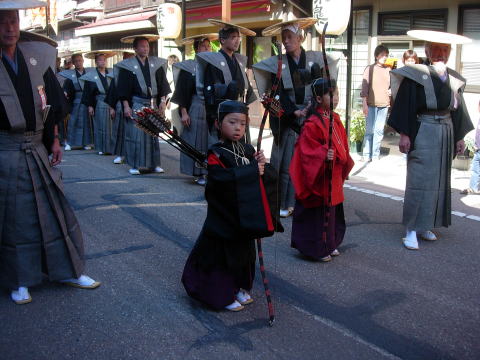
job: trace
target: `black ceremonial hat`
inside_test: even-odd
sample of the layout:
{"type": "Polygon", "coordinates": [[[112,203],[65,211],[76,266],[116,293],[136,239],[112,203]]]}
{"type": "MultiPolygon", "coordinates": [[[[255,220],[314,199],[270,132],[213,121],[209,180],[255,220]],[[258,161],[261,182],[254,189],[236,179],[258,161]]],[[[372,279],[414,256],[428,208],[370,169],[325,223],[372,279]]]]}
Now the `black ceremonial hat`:
{"type": "Polygon", "coordinates": [[[227,100],[222,102],[221,102],[218,107],[218,117],[219,121],[223,120],[223,119],[227,114],[234,113],[240,113],[248,115],[248,110],[249,110],[248,106],[244,103],[239,101],[233,100],[227,100]]]}

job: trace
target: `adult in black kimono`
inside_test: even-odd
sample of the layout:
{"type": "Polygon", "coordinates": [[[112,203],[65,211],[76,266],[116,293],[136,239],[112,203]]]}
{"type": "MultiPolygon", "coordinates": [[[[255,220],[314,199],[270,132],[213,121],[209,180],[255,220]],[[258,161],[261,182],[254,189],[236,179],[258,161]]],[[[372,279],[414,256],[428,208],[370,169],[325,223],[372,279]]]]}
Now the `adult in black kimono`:
{"type": "Polygon", "coordinates": [[[455,155],[463,153],[465,146],[463,139],[466,134],[474,128],[468,114],[463,97],[466,81],[461,75],[446,66],[450,54],[451,44],[465,43],[468,39],[462,36],[434,31],[408,31],[409,35],[426,41],[425,51],[431,65],[410,65],[391,71],[391,89],[394,102],[388,124],[400,134],[399,148],[401,152],[408,154],[407,173],[403,215],[403,223],[406,228],[406,236],[403,241],[405,247],[414,250],[419,249],[417,236],[428,241],[437,240],[437,236],[430,230],[437,227],[448,227],[451,223],[451,187],[450,182],[452,161],[455,155]]]}
{"type": "Polygon", "coordinates": [[[18,9],[43,6],[41,1],[15,1],[0,5],[0,124],[0,285],[11,290],[11,297],[18,305],[32,301],[27,287],[40,284],[45,273],[51,281],[62,281],[74,286],[85,288],[95,288],[100,284],[82,273],[85,265],[82,233],[76,218],[64,194],[61,173],[55,166],[61,162],[62,154],[58,137],[58,122],[63,118],[66,108],[63,92],[54,74],[56,49],[46,43],[38,41],[19,42],[20,33],[18,9]],[[48,157],[50,152],[52,156],[51,162],[48,157]]]}
{"type": "Polygon", "coordinates": [[[93,51],[84,55],[89,59],[95,59],[96,67],[96,71],[87,73],[79,79],[84,82],[84,88],[81,103],[88,107],[88,113],[91,118],[93,117],[94,129],[94,142],[95,148],[99,155],[114,153],[114,144],[115,138],[113,134],[113,123],[114,111],[106,102],[106,96],[109,89],[112,78],[107,75],[113,71],[106,68],[106,59],[115,55],[115,52],[99,51],[93,51]]]}
{"type": "MultiPolygon", "coordinates": [[[[280,216],[286,217],[292,214],[295,203],[295,191],[290,177],[289,170],[295,143],[311,102],[312,95],[310,83],[312,79],[322,77],[322,71],[325,65],[321,51],[305,51],[301,45],[304,39],[303,29],[313,25],[317,20],[313,18],[302,18],[273,25],[267,28],[262,32],[262,36],[281,36],[282,42],[287,53],[282,56],[282,73],[279,91],[281,105],[284,112],[281,119],[270,117],[270,125],[274,138],[270,162],[279,173],[280,189],[280,216]]],[[[253,65],[253,69],[259,94],[268,93],[272,86],[272,82],[276,75],[278,60],[277,56],[273,56],[253,65]]],[[[328,55],[328,61],[331,77],[336,80],[337,74],[337,60],[328,55]]]]}
{"type": "Polygon", "coordinates": [[[87,106],[81,103],[83,92],[83,87],[84,83],[80,81],[80,77],[91,71],[95,71],[95,69],[89,68],[84,68],[84,59],[81,53],[72,54],[72,60],[76,69],[63,71],[57,74],[63,76],[65,80],[63,88],[70,105],[70,117],[68,121],[67,136],[65,143],[65,150],[68,151],[73,147],[82,148],[89,151],[92,148],[93,140],[93,121],[89,116],[87,106]]]}
{"type": "MultiPolygon", "coordinates": [[[[219,34],[219,39],[221,46],[219,53],[207,52],[197,54],[197,59],[199,66],[197,81],[197,87],[203,90],[203,94],[205,102],[207,121],[211,130],[217,117],[218,104],[226,99],[245,101],[248,105],[257,99],[254,93],[246,74],[247,57],[237,53],[241,42],[241,34],[248,36],[256,36],[255,32],[240,26],[216,20],[209,19],[209,22],[220,27],[219,34]]],[[[249,137],[248,129],[246,136],[249,137]]]]}
{"type": "Polygon", "coordinates": [[[166,106],[166,97],[171,91],[166,78],[166,60],[153,56],[149,56],[149,41],[154,41],[158,39],[159,35],[141,35],[125,37],[120,40],[125,43],[133,43],[136,56],[118,63],[119,75],[117,86],[118,97],[122,101],[125,121],[125,149],[126,161],[132,168],[128,171],[133,175],[140,175],[140,169],[161,173],[165,172],[160,166],[160,151],[158,139],[151,136],[136,127],[134,122],[135,112],[143,107],[157,106],[164,111],[166,106]]]}
{"type": "MultiPolygon", "coordinates": [[[[190,144],[203,153],[207,153],[209,146],[219,140],[210,135],[206,119],[205,104],[203,94],[203,89],[197,89],[196,84],[197,60],[185,60],[185,61],[173,64],[174,68],[179,69],[178,79],[175,82],[175,90],[171,100],[173,103],[178,104],[178,109],[182,125],[181,132],[181,137],[190,144]]],[[[189,157],[181,153],[180,156],[180,169],[181,173],[194,176],[197,184],[201,185],[205,185],[206,181],[206,169],[200,167],[189,157]]],[[[187,38],[182,41],[185,45],[193,42],[193,48],[196,54],[207,52],[211,52],[210,41],[217,39],[217,34],[202,34],[187,38]]]]}
{"type": "MultiPolygon", "coordinates": [[[[217,310],[225,309],[233,311],[242,310],[244,305],[253,301],[248,293],[252,288],[255,271],[255,249],[254,238],[271,236],[275,228],[265,188],[260,176],[264,174],[265,158],[262,152],[256,152],[251,145],[242,143],[247,123],[248,109],[245,104],[235,101],[224,101],[219,106],[218,124],[221,141],[211,147],[208,158],[208,180],[206,185],[205,196],[208,203],[207,217],[198,239],[186,263],[181,281],[189,295],[217,310]]],[[[278,230],[283,231],[280,224],[278,230]]]]}

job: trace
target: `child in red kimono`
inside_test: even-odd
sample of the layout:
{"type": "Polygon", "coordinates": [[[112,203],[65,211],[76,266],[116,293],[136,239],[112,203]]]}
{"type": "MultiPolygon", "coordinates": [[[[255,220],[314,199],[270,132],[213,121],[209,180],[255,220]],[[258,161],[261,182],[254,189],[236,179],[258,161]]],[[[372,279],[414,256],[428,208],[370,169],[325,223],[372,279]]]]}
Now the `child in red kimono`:
{"type": "MultiPolygon", "coordinates": [[[[295,146],[294,153],[290,168],[290,173],[295,190],[296,202],[293,216],[291,242],[291,247],[296,248],[300,253],[309,258],[326,262],[331,260],[333,256],[340,255],[337,249],[343,240],[346,228],[343,207],[344,196],[343,191],[343,184],[354,164],[349,152],[348,142],[345,130],[338,114],[333,112],[333,121],[332,148],[328,149],[328,144],[330,116],[330,98],[327,79],[319,78],[312,85],[313,101],[311,114],[304,123],[303,128],[295,146]],[[328,184],[330,180],[326,177],[328,161],[333,161],[332,180],[332,194],[331,203],[328,203],[328,184]],[[328,226],[324,226],[327,207],[330,211],[328,226]]],[[[332,80],[334,109],[338,103],[338,89],[335,81],[332,80]]]]}
{"type": "Polygon", "coordinates": [[[264,173],[266,159],[262,151],[256,152],[252,145],[243,143],[248,117],[248,107],[241,102],[228,100],[220,103],[218,113],[218,127],[221,140],[210,148],[208,156],[208,175],[205,196],[208,203],[207,217],[196,243],[186,263],[182,278],[182,282],[189,296],[206,304],[216,310],[226,309],[232,311],[242,310],[246,304],[250,304],[253,300],[249,293],[252,287],[255,273],[255,238],[272,236],[274,229],[274,222],[261,177],[264,173]]]}

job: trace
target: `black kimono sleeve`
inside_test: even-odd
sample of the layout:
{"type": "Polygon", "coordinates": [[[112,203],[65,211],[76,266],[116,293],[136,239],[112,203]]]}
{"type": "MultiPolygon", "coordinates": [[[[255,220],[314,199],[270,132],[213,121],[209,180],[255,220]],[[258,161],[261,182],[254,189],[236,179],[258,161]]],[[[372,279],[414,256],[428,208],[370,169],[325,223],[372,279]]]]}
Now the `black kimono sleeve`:
{"type": "Polygon", "coordinates": [[[129,102],[130,106],[132,105],[131,102],[133,94],[133,89],[136,81],[135,76],[129,71],[123,68],[119,68],[119,72],[117,84],[116,86],[118,98],[121,102],[125,100],[129,102]]]}
{"type": "Polygon", "coordinates": [[[419,109],[419,102],[417,98],[419,93],[424,93],[423,87],[415,82],[407,78],[405,78],[401,83],[391,110],[390,117],[386,123],[399,133],[409,136],[412,143],[413,143],[419,128],[420,124],[417,120],[417,116],[419,109]]]}
{"type": "Polygon", "coordinates": [[[84,89],[83,90],[81,102],[83,105],[88,106],[95,107],[96,100],[95,99],[96,95],[99,93],[98,90],[97,84],[91,81],[85,81],[84,89]]]}
{"type": "Polygon", "coordinates": [[[118,101],[118,96],[116,88],[115,81],[112,80],[112,81],[108,89],[106,96],[105,101],[111,108],[115,109],[118,101]]]}
{"type": "Polygon", "coordinates": [[[67,97],[67,99],[70,105],[70,107],[73,103],[75,95],[75,88],[73,83],[71,79],[65,79],[63,86],[63,90],[67,97]]]}
{"type": "Polygon", "coordinates": [[[188,112],[191,105],[192,99],[196,92],[196,87],[195,76],[185,70],[181,70],[179,74],[175,89],[171,101],[179,106],[179,112],[181,108],[186,108],[188,112]]]}
{"type": "Polygon", "coordinates": [[[459,95],[458,98],[459,102],[458,107],[456,111],[452,112],[452,119],[454,131],[454,139],[455,143],[460,140],[461,140],[465,137],[467,133],[474,129],[474,126],[469,115],[468,110],[465,103],[462,91],[459,91],[459,95]]]}
{"type": "Polygon", "coordinates": [[[155,75],[157,84],[157,101],[159,104],[161,96],[162,97],[164,97],[171,93],[171,89],[167,79],[165,71],[163,67],[161,67],[156,71],[155,75]]]}
{"type": "Polygon", "coordinates": [[[46,122],[44,123],[43,142],[48,152],[50,153],[54,138],[54,128],[61,120],[62,122],[68,111],[68,105],[63,90],[58,81],[52,69],[50,67],[43,77],[45,84],[45,91],[47,99],[47,104],[51,106],[46,122]]]}

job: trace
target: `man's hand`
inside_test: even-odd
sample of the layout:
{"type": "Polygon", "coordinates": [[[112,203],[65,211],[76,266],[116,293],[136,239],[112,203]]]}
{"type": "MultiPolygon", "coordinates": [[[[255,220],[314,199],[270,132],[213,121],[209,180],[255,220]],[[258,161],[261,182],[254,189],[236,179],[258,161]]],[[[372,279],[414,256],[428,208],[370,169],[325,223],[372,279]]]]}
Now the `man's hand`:
{"type": "Polygon", "coordinates": [[[132,110],[130,106],[125,106],[124,109],[124,116],[128,118],[132,118],[132,110]]]}
{"type": "Polygon", "coordinates": [[[407,154],[410,150],[411,144],[410,139],[407,135],[403,134],[400,134],[399,148],[400,152],[407,154]]]}
{"type": "Polygon", "coordinates": [[[306,107],[305,109],[301,110],[296,110],[294,113],[294,114],[297,118],[301,118],[306,117],[308,110],[306,107]]]}
{"type": "Polygon", "coordinates": [[[366,99],[367,98],[363,98],[362,105],[363,114],[366,116],[368,116],[368,105],[366,99]]]}
{"type": "Polygon", "coordinates": [[[115,118],[115,109],[111,108],[109,110],[110,116],[112,119],[115,118]]]}
{"type": "Polygon", "coordinates": [[[189,115],[186,112],[182,114],[181,122],[184,127],[190,127],[191,123],[191,119],[189,115]]]}
{"type": "Polygon", "coordinates": [[[464,140],[459,140],[456,144],[456,154],[459,155],[463,154],[465,150],[465,144],[464,140]]]}
{"type": "Polygon", "coordinates": [[[162,100],[160,103],[159,108],[160,113],[164,114],[166,109],[166,102],[162,100]]]}
{"type": "Polygon", "coordinates": [[[94,108],[92,106],[88,106],[88,112],[89,116],[94,116],[94,108]]]}
{"type": "Polygon", "coordinates": [[[58,138],[55,138],[51,148],[52,154],[51,166],[55,166],[61,163],[62,157],[62,152],[59,140],[58,138]]]}

